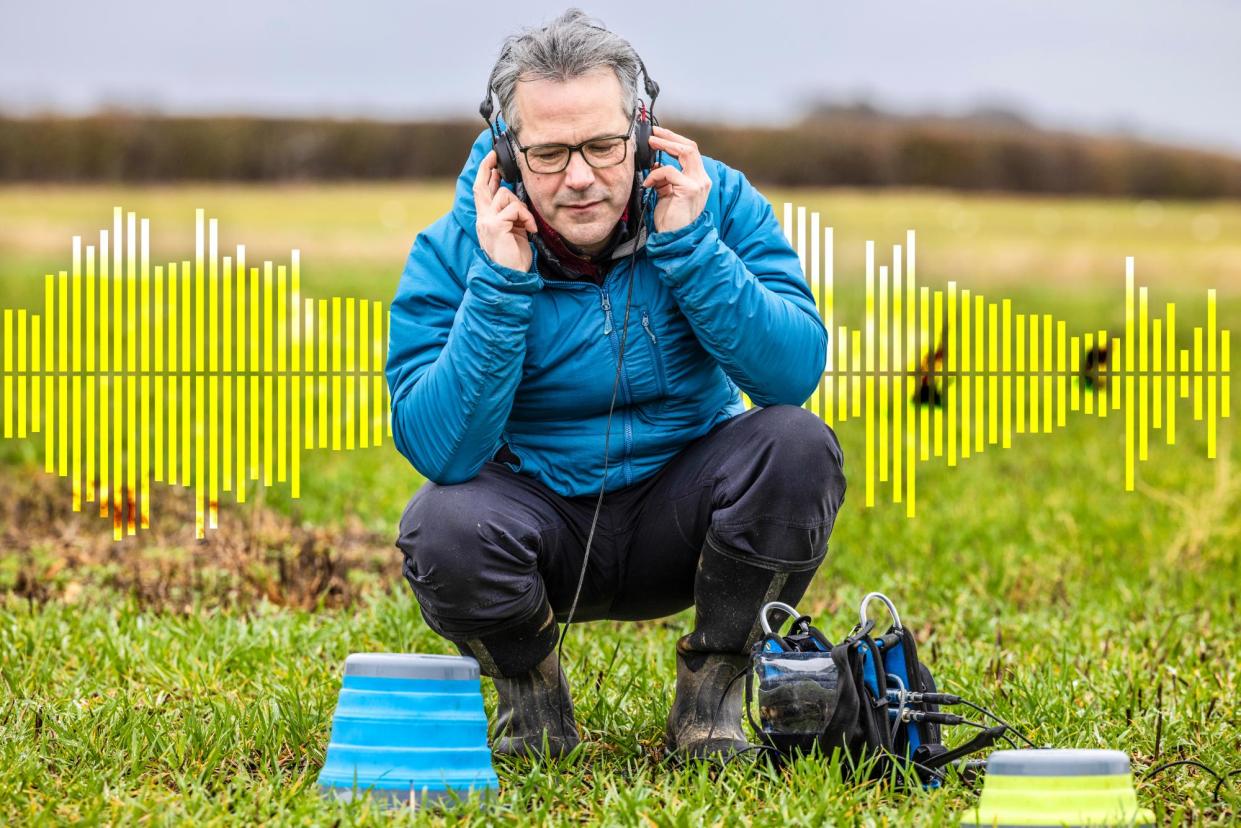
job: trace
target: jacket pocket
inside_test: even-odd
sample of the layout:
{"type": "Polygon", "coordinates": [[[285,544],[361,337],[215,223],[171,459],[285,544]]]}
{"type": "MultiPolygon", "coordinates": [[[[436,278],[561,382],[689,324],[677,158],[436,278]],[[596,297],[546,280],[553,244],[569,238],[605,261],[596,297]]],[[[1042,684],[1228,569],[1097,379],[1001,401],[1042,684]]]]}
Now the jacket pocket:
{"type": "Polygon", "coordinates": [[[512,472],[520,472],[524,464],[523,459],[513,451],[511,436],[506,430],[501,436],[501,445],[492,458],[493,461],[502,463],[508,467],[512,472]]]}
{"type": "Polygon", "coordinates": [[[668,382],[659,333],[655,328],[648,307],[638,306],[635,313],[636,324],[628,335],[637,340],[631,356],[628,352],[625,357],[625,371],[636,416],[642,421],[650,423],[663,412],[667,404],[668,382]]]}

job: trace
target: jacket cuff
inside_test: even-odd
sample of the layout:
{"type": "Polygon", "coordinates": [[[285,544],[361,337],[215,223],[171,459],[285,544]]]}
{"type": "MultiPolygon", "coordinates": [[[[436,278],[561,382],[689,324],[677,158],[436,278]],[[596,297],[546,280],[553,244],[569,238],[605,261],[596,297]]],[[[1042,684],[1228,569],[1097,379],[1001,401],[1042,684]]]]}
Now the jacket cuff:
{"type": "Polygon", "coordinates": [[[705,207],[697,218],[686,226],[675,230],[655,233],[648,237],[646,247],[648,254],[655,262],[663,277],[663,281],[671,287],[677,287],[688,277],[690,269],[687,265],[692,256],[715,230],[714,218],[705,207]]]}
{"type": "Polygon", "coordinates": [[[528,271],[521,271],[501,265],[492,260],[481,247],[476,250],[474,265],[469,269],[467,276],[467,284],[474,292],[490,297],[494,294],[532,294],[544,288],[543,279],[533,267],[528,271]]]}

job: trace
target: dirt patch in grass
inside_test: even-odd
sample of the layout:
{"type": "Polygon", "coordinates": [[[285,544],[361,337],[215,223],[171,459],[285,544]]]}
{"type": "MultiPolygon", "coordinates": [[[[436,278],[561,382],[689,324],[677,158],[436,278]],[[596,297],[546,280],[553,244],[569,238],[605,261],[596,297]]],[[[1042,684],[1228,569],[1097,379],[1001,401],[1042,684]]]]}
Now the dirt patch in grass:
{"type": "Polygon", "coordinates": [[[82,512],[74,512],[63,479],[40,474],[0,476],[0,576],[0,593],[10,593],[34,603],[57,601],[72,603],[97,594],[99,588],[129,596],[144,608],[175,612],[210,606],[248,606],[263,601],[294,608],[341,607],[355,603],[368,590],[386,587],[401,576],[400,555],[393,543],[395,535],[375,533],[350,520],[333,527],[307,526],[256,501],[241,507],[221,503],[217,529],[208,530],[204,539],[195,539],[192,498],[157,494],[150,527],[116,542],[111,519],[98,517],[98,504],[86,503],[82,512]]]}

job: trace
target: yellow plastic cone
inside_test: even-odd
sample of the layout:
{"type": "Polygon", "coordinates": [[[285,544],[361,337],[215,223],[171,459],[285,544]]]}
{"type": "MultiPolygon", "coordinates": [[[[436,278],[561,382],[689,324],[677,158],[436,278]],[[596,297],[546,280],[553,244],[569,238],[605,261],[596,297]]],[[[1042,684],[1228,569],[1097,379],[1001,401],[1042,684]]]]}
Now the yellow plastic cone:
{"type": "Polygon", "coordinates": [[[1004,828],[1028,828],[1032,826],[1143,826],[1155,824],[1154,814],[1138,805],[1128,757],[1118,750],[1049,749],[1045,750],[999,750],[989,756],[983,791],[972,822],[967,818],[963,824],[1004,828]]]}

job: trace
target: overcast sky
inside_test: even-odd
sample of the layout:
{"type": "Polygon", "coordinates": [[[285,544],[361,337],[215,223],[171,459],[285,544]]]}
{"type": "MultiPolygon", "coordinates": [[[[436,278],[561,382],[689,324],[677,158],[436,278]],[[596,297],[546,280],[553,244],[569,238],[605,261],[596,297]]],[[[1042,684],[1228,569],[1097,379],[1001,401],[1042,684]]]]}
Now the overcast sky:
{"type": "MultiPolygon", "coordinates": [[[[684,3],[618,2],[577,3],[634,44],[663,90],[656,110],[670,127],[682,117],[719,117],[740,122],[777,122],[795,115],[809,97],[864,98],[889,110],[959,113],[983,104],[1012,107],[1047,125],[1101,131],[1126,130],[1140,135],[1241,153],[1241,3],[1237,0],[975,0],[932,2],[757,1],[684,3]]],[[[462,0],[453,3],[299,0],[211,0],[203,3],[0,0],[0,108],[22,111],[46,108],[79,113],[106,104],[159,108],[169,112],[364,115],[392,118],[455,114],[476,116],[486,78],[505,35],[552,18],[569,3],[462,0]]]]}

